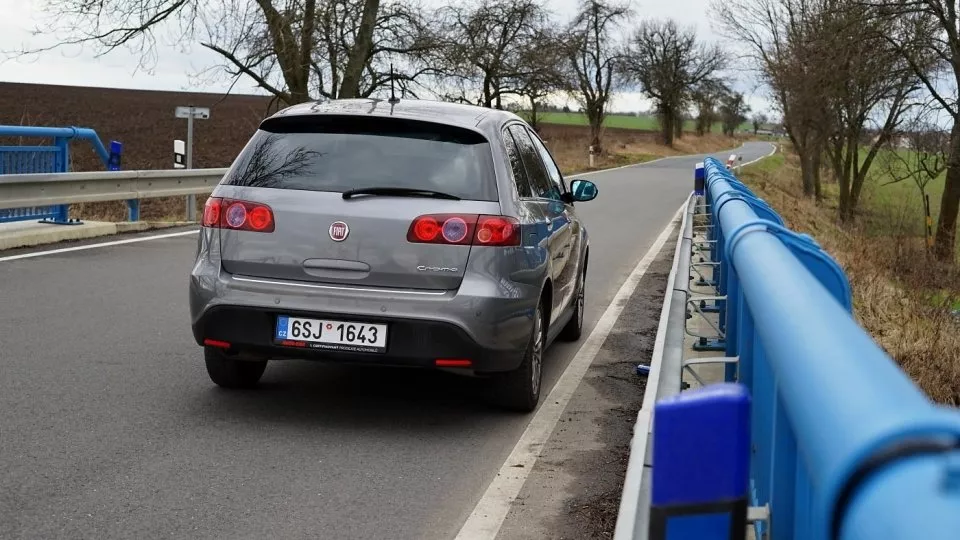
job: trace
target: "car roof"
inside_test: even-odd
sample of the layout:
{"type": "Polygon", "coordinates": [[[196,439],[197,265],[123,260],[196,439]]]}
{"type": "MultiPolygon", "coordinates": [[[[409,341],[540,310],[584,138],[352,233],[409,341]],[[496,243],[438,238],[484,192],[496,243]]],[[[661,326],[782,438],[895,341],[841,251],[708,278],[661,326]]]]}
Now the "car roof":
{"type": "Polygon", "coordinates": [[[497,128],[510,120],[522,120],[518,116],[510,112],[467,104],[417,99],[401,99],[392,104],[387,100],[367,98],[334,100],[325,102],[311,102],[290,106],[274,114],[267,120],[283,116],[336,115],[359,115],[377,117],[388,117],[427,121],[484,131],[497,128]]]}

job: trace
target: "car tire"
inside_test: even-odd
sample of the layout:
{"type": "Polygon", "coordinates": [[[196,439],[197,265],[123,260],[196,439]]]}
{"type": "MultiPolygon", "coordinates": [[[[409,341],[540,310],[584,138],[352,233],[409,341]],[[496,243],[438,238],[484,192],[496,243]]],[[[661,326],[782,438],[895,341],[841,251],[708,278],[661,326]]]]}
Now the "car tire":
{"type": "Polygon", "coordinates": [[[255,361],[248,361],[231,358],[225,355],[215,348],[205,347],[204,353],[206,368],[210,379],[220,387],[233,389],[244,388],[252,388],[256,386],[261,378],[267,364],[267,360],[255,361]]]}
{"type": "Polygon", "coordinates": [[[578,288],[574,298],[574,312],[571,318],[558,335],[559,340],[567,342],[573,342],[577,341],[581,338],[582,333],[585,309],[585,293],[586,271],[584,270],[579,281],[578,288]]]}
{"type": "Polygon", "coordinates": [[[493,383],[493,399],[500,406],[511,411],[522,412],[532,412],[539,404],[542,381],[542,368],[547,336],[546,318],[544,306],[542,300],[536,309],[533,330],[522,362],[519,368],[513,371],[495,375],[493,383]]]}

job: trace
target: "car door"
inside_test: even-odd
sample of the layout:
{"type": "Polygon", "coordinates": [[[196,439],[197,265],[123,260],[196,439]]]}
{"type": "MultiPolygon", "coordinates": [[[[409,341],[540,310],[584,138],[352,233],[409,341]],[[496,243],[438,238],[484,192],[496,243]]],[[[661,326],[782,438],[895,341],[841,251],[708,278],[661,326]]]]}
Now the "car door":
{"type": "Polygon", "coordinates": [[[553,286],[553,298],[551,313],[551,323],[555,322],[563,313],[570,301],[568,290],[572,287],[567,270],[568,254],[570,246],[570,225],[560,193],[550,179],[545,166],[527,128],[521,124],[513,124],[508,129],[516,143],[533,191],[534,200],[543,216],[546,232],[549,236],[549,251],[551,275],[553,286]]]}
{"type": "Polygon", "coordinates": [[[549,151],[536,133],[530,130],[532,140],[540,156],[552,185],[553,193],[562,206],[562,213],[567,225],[563,244],[565,255],[564,275],[560,277],[564,287],[562,293],[565,308],[573,301],[579,276],[582,253],[581,229],[582,225],[576,214],[573,203],[563,201],[560,195],[568,192],[568,187],[558,166],[549,151]]]}

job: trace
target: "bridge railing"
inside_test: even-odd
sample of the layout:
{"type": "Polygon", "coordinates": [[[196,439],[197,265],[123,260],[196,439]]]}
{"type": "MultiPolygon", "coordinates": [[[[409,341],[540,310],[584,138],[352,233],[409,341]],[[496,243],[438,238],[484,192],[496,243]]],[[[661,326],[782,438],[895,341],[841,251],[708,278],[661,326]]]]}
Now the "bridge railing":
{"type": "MultiPolygon", "coordinates": [[[[712,360],[726,364],[724,389],[732,384],[749,392],[749,429],[738,436],[750,439],[739,445],[736,423],[669,425],[679,397],[648,385],[647,392],[659,392],[657,403],[639,414],[638,431],[652,414],[651,442],[636,434],[629,468],[634,471],[652,464],[651,481],[635,482],[629,470],[615,539],[658,538],[692,539],[698,536],[665,533],[640,503],[656,505],[656,497],[628,490],[651,490],[682,481],[679,476],[657,475],[658,466],[675,470],[668,453],[657,453],[658,437],[670,437],[703,447],[684,457],[722,468],[709,443],[718,430],[731,440],[728,447],[741,449],[749,463],[748,508],[731,507],[743,521],[751,521],[757,539],[795,540],[938,539],[957,538],[960,530],[960,412],[934,404],[852,318],[850,286],[840,266],[809,237],[786,229],[778,215],[714,158],[703,163],[707,240],[693,243],[693,253],[709,254],[716,271],[702,283],[716,286],[716,295],[698,305],[717,314],[720,322],[716,339],[699,341],[699,349],[722,351],[724,355],[712,360]]],[[[657,369],[676,373],[684,368],[686,362],[667,361],[666,351],[653,359],[657,369]]],[[[687,282],[690,271],[679,267],[675,283],[687,282]]],[[[699,500],[700,512],[721,500],[699,500]]],[[[686,305],[699,304],[688,289],[686,305]]]]}
{"type": "MultiPolygon", "coordinates": [[[[0,125],[0,138],[52,139],[53,145],[22,145],[0,146],[0,179],[8,175],[66,173],[70,171],[70,143],[74,140],[85,140],[89,142],[97,155],[109,170],[119,170],[122,144],[112,140],[109,151],[105,148],[95,131],[87,128],[0,125]]],[[[47,223],[58,224],[72,224],[80,221],[69,219],[69,205],[65,203],[48,204],[16,207],[6,206],[0,209],[0,223],[29,220],[40,220],[47,223]]]]}

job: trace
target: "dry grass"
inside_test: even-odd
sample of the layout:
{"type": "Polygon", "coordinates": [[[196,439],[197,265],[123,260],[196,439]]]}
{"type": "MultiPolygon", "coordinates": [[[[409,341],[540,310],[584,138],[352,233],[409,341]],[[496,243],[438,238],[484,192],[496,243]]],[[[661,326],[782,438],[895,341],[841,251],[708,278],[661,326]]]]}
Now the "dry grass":
{"type": "Polygon", "coordinates": [[[584,126],[545,124],[541,126],[541,134],[565,175],[649,161],[663,157],[689,154],[714,152],[738,147],[742,144],[742,140],[715,134],[708,134],[702,138],[688,133],[671,148],[658,142],[658,134],[654,132],[629,129],[619,129],[607,128],[603,134],[604,154],[595,158],[594,168],[589,166],[589,129],[584,126]]]}
{"type": "Polygon", "coordinates": [[[755,192],[776,208],[792,230],[811,234],[843,267],[851,283],[856,319],[902,367],[932,399],[945,404],[960,405],[960,321],[949,312],[960,300],[960,270],[954,265],[938,263],[927,254],[922,238],[915,237],[909,224],[912,210],[896,206],[864,206],[864,214],[853,225],[840,225],[836,219],[836,202],[829,199],[819,204],[802,196],[798,163],[794,156],[771,158],[767,164],[746,168],[742,176],[755,192]]]}

